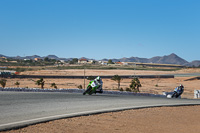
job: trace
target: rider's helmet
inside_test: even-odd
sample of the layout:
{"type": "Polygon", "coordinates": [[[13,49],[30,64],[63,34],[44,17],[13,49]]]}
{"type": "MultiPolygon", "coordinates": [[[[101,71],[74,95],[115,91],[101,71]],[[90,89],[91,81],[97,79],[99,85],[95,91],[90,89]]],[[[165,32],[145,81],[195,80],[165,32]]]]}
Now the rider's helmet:
{"type": "Polygon", "coordinates": [[[184,88],[182,84],[181,83],[179,87],[182,89],[184,88]]]}
{"type": "Polygon", "coordinates": [[[99,76],[95,79],[99,82],[101,78],[99,76]]]}

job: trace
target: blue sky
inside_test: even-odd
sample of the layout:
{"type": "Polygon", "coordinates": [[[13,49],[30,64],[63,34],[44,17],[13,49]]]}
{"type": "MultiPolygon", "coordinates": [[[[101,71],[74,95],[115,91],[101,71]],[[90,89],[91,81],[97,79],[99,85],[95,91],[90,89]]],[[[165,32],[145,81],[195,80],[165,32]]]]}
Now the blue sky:
{"type": "Polygon", "coordinates": [[[98,59],[108,58],[139,57],[150,58],[156,56],[168,55],[174,53],[188,61],[199,60],[200,42],[200,0],[0,0],[0,43],[1,49],[0,54],[11,56],[26,56],[35,55],[46,56],[50,54],[54,54],[58,56],[67,58],[74,57],[78,58],[83,57],[98,59]]]}

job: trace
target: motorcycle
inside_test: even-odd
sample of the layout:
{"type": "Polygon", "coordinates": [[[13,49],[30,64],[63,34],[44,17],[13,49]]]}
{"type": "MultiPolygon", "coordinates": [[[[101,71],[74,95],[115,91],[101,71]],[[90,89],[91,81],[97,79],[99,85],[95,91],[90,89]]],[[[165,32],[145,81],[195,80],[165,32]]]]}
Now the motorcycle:
{"type": "Polygon", "coordinates": [[[168,98],[181,98],[181,93],[182,95],[183,91],[180,91],[177,86],[173,92],[163,92],[163,96],[164,95],[168,98]]]}
{"type": "Polygon", "coordinates": [[[84,93],[83,91],[83,95],[87,94],[92,95],[94,92],[96,95],[96,90],[99,86],[95,83],[97,82],[93,80],[94,81],[90,81],[88,87],[87,85],[87,89],[86,89],[84,93]]]}

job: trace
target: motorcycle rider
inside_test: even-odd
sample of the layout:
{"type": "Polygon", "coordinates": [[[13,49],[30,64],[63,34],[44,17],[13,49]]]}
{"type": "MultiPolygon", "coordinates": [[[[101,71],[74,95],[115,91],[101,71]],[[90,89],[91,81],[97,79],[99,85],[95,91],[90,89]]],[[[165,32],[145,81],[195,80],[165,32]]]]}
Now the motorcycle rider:
{"type": "Polygon", "coordinates": [[[172,97],[175,96],[176,98],[180,96],[184,91],[184,87],[181,83],[179,86],[175,88],[174,93],[172,97]]]}
{"type": "Polygon", "coordinates": [[[94,80],[95,82],[98,86],[98,88],[97,88],[95,93],[103,93],[103,88],[102,90],[103,83],[100,77],[101,76],[96,77],[94,80]]]}

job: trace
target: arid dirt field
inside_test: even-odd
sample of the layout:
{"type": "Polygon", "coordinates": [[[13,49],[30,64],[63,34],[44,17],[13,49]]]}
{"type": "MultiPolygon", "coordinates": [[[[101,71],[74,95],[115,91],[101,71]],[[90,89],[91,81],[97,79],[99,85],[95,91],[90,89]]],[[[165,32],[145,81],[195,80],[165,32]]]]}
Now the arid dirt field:
{"type": "Polygon", "coordinates": [[[199,114],[200,106],[186,106],[182,107],[163,107],[155,108],[141,109],[124,111],[118,112],[101,114],[97,115],[85,116],[73,118],[58,120],[34,125],[21,129],[8,131],[3,133],[199,133],[200,131],[199,124],[200,126],[200,116],[199,114]]]}
{"type": "MultiPolygon", "coordinates": [[[[158,78],[140,79],[142,86],[140,89],[140,93],[145,93],[162,94],[164,90],[165,91],[171,91],[177,86],[180,84],[184,84],[185,90],[182,96],[184,98],[193,98],[194,96],[194,90],[196,89],[200,89],[200,80],[196,80],[184,81],[193,77],[176,77],[174,78],[166,78],[168,79],[158,78]]],[[[112,75],[149,75],[170,74],[191,73],[200,73],[200,69],[184,69],[177,71],[158,71],[126,70],[87,70],[86,68],[85,75],[87,76],[91,76],[112,75]]],[[[45,82],[44,88],[52,88],[51,85],[52,83],[56,83],[57,87],[60,88],[77,88],[81,84],[84,89],[84,80],[82,79],[45,79],[44,78],[45,82]]],[[[48,70],[32,71],[28,71],[20,73],[20,74],[27,75],[67,75],[71,76],[76,75],[84,75],[84,71],[79,69],[75,70],[74,69],[70,70],[48,70]]],[[[6,87],[16,87],[15,83],[18,81],[20,84],[19,88],[20,87],[37,88],[41,87],[35,84],[36,79],[7,79],[7,83],[6,87]]],[[[106,90],[117,90],[117,82],[110,79],[103,79],[103,89],[106,90]]],[[[130,85],[131,79],[123,79],[121,82],[121,86],[119,86],[125,90],[130,85]]],[[[85,85],[86,87],[89,82],[89,80],[85,80],[85,85]]]]}
{"type": "MultiPolygon", "coordinates": [[[[181,107],[166,107],[143,109],[131,110],[119,112],[101,114],[97,115],[85,116],[60,120],[53,121],[45,123],[39,124],[16,130],[8,131],[6,132],[15,133],[31,133],[35,132],[40,133],[56,133],[54,132],[63,133],[103,133],[154,133],[189,133],[187,132],[194,133],[200,132],[200,116],[199,114],[200,106],[185,106],[181,107]]],[[[193,77],[174,77],[176,78],[164,79],[140,79],[142,86],[139,90],[143,93],[149,93],[162,94],[163,91],[171,91],[180,84],[183,84],[185,88],[182,98],[193,98],[195,89],[200,89],[200,81],[196,80],[184,81],[193,77]]],[[[167,71],[155,71],[121,70],[86,70],[86,76],[117,75],[115,74],[122,75],[151,75],[160,74],[195,73],[200,73],[200,69],[184,69],[182,70],[169,72],[167,71]]],[[[78,84],[83,86],[84,80],[82,79],[45,79],[45,88],[50,88],[51,83],[55,82],[59,88],[77,88],[78,84]]],[[[39,71],[24,72],[20,74],[43,75],[83,75],[83,70],[60,70],[52,71],[43,70],[39,71]]],[[[17,81],[20,82],[20,87],[33,87],[38,88],[34,81],[39,79],[7,79],[7,87],[17,87],[13,84],[17,81]]],[[[109,79],[103,79],[104,85],[104,90],[117,90],[117,83],[109,79]]],[[[123,79],[121,82],[121,86],[124,90],[127,87],[129,87],[131,79],[123,79]]],[[[86,80],[86,84],[90,81],[86,80]]]]}

